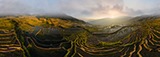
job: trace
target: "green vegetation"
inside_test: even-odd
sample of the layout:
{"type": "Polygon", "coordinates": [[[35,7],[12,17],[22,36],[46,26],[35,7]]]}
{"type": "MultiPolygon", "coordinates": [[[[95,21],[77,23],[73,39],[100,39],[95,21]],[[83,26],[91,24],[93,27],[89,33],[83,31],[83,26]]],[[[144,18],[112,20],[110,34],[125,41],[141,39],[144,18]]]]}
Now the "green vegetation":
{"type": "Polygon", "coordinates": [[[0,22],[1,26],[0,24],[0,29],[5,29],[10,30],[14,28],[14,26],[11,22],[11,20],[0,18],[0,22]]]}
{"type": "Polygon", "coordinates": [[[123,26],[119,29],[110,33],[104,33],[102,29],[100,30],[99,31],[98,27],[94,26],[84,23],[81,22],[83,21],[74,21],[74,19],[70,20],[58,18],[51,17],[47,17],[25,16],[19,16],[15,17],[4,17],[0,18],[0,29],[0,57],[51,57],[100,57],[143,57],[156,57],[160,56],[160,24],[160,19],[158,18],[144,19],[140,17],[137,17],[138,20],[135,20],[131,22],[133,23],[128,25],[124,26],[123,26]],[[97,33],[94,32],[99,32],[97,33]]]}

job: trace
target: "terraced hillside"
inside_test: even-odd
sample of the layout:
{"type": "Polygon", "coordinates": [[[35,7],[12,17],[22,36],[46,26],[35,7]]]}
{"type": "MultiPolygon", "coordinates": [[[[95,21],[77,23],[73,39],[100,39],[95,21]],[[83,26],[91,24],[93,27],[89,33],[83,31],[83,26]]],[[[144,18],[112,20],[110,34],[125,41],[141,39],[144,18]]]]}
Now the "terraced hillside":
{"type": "Polygon", "coordinates": [[[0,53],[1,57],[12,57],[13,56],[18,57],[22,57],[23,55],[23,51],[20,46],[19,40],[17,38],[16,33],[15,35],[14,30],[8,31],[10,30],[6,30],[2,29],[0,31],[0,53]]]}
{"type": "Polygon", "coordinates": [[[46,17],[25,16],[22,16],[18,17],[4,17],[0,19],[0,24],[4,24],[0,26],[1,30],[0,31],[0,57],[159,57],[160,55],[160,17],[155,16],[145,17],[137,17],[131,20],[131,24],[124,26],[123,26],[118,29],[108,32],[103,32],[103,30],[99,31],[96,27],[92,26],[81,21],[66,20],[58,18],[50,17],[46,17]]]}
{"type": "Polygon", "coordinates": [[[159,57],[160,53],[159,52],[159,43],[160,45],[159,39],[160,33],[159,35],[160,27],[160,21],[159,17],[149,17],[145,18],[139,17],[135,17],[140,19],[138,20],[140,21],[135,21],[130,25],[122,27],[124,29],[120,29],[112,33],[98,33],[97,35],[97,33],[94,35],[100,36],[98,38],[100,42],[96,48],[94,49],[89,48],[87,49],[85,49],[89,51],[86,51],[88,52],[94,56],[99,57],[97,56],[104,57],[154,57],[152,56],[156,57],[159,57]],[[122,34],[124,36],[119,36],[122,34]],[[92,50],[88,50],[89,49],[90,49],[92,50]],[[128,34],[125,34],[126,33],[128,34]]]}

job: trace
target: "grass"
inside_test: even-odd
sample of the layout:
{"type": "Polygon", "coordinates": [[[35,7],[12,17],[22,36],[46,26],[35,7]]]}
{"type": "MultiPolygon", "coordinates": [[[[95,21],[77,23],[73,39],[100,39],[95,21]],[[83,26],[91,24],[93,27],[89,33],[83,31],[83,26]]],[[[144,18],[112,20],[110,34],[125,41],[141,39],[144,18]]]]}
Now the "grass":
{"type": "Polygon", "coordinates": [[[0,29],[5,29],[10,30],[14,28],[14,26],[11,22],[11,20],[4,19],[0,18],[0,29]]]}
{"type": "MultiPolygon", "coordinates": [[[[135,23],[131,24],[138,28],[126,36],[122,37],[122,39],[117,41],[100,41],[99,38],[102,38],[91,34],[94,32],[99,30],[95,27],[86,26],[84,25],[73,22],[69,20],[63,20],[58,18],[54,18],[48,17],[49,18],[41,17],[38,18],[34,16],[19,16],[21,17],[4,18],[6,17],[0,18],[0,24],[0,29],[11,30],[13,29],[16,34],[17,38],[21,44],[21,48],[24,50],[21,52],[17,51],[14,53],[6,53],[9,54],[13,54],[14,57],[19,57],[16,55],[20,55],[20,57],[21,57],[24,55],[30,57],[52,57],[57,55],[57,57],[75,57],[79,55],[80,56],[88,56],[103,57],[107,56],[110,57],[119,56],[117,57],[124,56],[129,57],[136,56],[143,57],[141,56],[148,57],[142,53],[144,52],[149,52],[144,54],[148,54],[152,55],[154,51],[155,53],[155,55],[159,55],[159,47],[157,47],[160,41],[159,39],[160,35],[160,19],[141,21],[137,22],[134,24],[135,23]],[[43,40],[50,39],[50,40],[44,42],[46,42],[50,44],[46,44],[42,41],[37,43],[37,46],[35,43],[37,41],[33,41],[31,38],[31,37],[37,40],[37,39],[31,36],[36,36],[32,34],[31,33],[35,30],[32,28],[36,26],[39,26],[43,28],[50,28],[62,30],[61,35],[63,39],[59,38],[54,38],[52,34],[50,35],[46,34],[42,32],[41,33],[37,33],[37,36],[36,37],[43,40]],[[93,39],[89,36],[97,37],[95,41],[99,41],[98,44],[99,45],[93,44],[93,46],[90,46],[88,42],[88,39],[93,39]],[[51,47],[47,48],[39,46],[38,45],[39,44],[43,44],[44,46],[58,44],[56,43],[61,43],[56,46],[56,49],[55,47],[51,47]],[[65,31],[65,29],[69,29],[72,28],[80,28],[80,30],[74,31],[75,30],[65,31]],[[66,40],[63,42],[54,42],[55,39],[62,40],[66,40]],[[83,53],[79,51],[81,50],[84,52],[83,53]],[[29,32],[28,34],[25,32],[29,32]],[[52,41],[51,43],[48,42],[52,41]],[[120,52],[123,51],[122,53],[120,52]]],[[[6,57],[6,55],[0,53],[0,57],[6,57]]],[[[113,36],[116,33],[112,33],[113,36]]]]}

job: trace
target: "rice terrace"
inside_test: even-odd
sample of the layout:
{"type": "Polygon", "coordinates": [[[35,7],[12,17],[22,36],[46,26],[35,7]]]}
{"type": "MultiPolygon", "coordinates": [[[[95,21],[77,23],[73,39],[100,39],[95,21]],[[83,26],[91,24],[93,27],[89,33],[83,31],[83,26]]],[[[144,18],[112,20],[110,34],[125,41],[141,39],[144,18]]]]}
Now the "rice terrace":
{"type": "Polygon", "coordinates": [[[160,55],[160,10],[159,12],[160,6],[158,5],[160,1],[156,0],[99,0],[67,0],[69,1],[61,0],[12,0],[14,1],[8,0],[0,0],[0,53],[0,57],[159,57],[160,55]]]}

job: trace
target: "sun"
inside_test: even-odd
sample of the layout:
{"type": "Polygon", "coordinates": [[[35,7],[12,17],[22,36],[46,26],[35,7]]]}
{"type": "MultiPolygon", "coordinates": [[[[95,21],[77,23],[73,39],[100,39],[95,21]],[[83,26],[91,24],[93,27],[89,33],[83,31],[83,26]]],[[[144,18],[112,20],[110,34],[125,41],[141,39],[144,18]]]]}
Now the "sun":
{"type": "Polygon", "coordinates": [[[94,13],[93,12],[93,16],[91,16],[84,19],[89,19],[87,20],[91,19],[94,20],[106,18],[115,19],[119,17],[129,16],[127,14],[120,10],[119,10],[113,9],[115,10],[102,11],[94,13]]]}
{"type": "Polygon", "coordinates": [[[126,14],[124,14],[124,13],[117,10],[111,10],[109,11],[108,12],[108,17],[111,18],[115,18],[123,16],[126,16],[126,14]]]}

